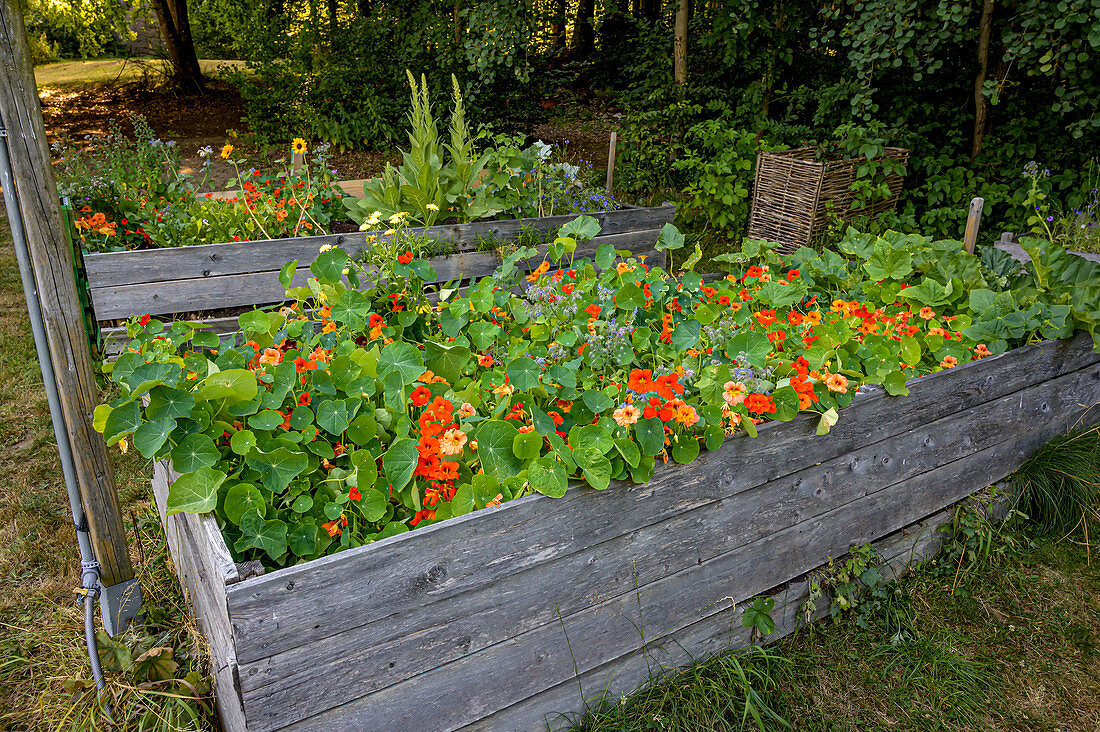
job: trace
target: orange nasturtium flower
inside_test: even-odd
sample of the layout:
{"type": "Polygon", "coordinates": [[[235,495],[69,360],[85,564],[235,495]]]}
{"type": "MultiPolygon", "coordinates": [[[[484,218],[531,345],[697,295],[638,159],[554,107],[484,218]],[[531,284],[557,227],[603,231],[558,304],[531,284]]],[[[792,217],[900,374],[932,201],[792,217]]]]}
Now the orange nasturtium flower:
{"type": "Polygon", "coordinates": [[[413,391],[410,396],[410,400],[414,406],[421,407],[427,404],[431,397],[431,391],[421,385],[413,391]]]}
{"type": "Polygon", "coordinates": [[[756,414],[775,413],[777,409],[772,397],[758,393],[751,393],[745,398],[744,403],[747,410],[751,413],[756,414]]]}

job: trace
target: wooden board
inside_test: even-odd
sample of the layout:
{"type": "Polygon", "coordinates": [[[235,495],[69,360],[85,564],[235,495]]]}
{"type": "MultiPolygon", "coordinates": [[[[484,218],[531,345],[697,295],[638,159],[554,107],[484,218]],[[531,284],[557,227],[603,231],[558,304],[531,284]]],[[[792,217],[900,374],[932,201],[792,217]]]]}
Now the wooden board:
{"type": "MultiPolygon", "coordinates": [[[[502,710],[476,723],[463,727],[463,731],[528,730],[569,730],[581,710],[598,707],[604,698],[613,704],[659,674],[667,675],[684,666],[718,654],[744,648],[749,644],[749,633],[741,626],[740,615],[743,608],[728,603],[712,616],[662,639],[654,639],[629,657],[606,665],[502,710]]],[[[947,509],[873,543],[880,558],[881,573],[887,581],[901,575],[935,555],[943,541],[942,527],[950,523],[953,512],[947,509]]],[[[830,598],[827,594],[816,602],[817,610],[807,617],[802,613],[804,604],[809,598],[809,575],[795,579],[782,589],[764,594],[776,601],[772,614],[777,631],[764,640],[771,643],[828,614],[830,598]]]]}
{"type": "MultiPolygon", "coordinates": [[[[733,552],[677,570],[655,582],[608,600],[596,595],[587,610],[523,633],[439,667],[426,666],[423,674],[304,720],[300,726],[284,726],[287,710],[262,709],[266,723],[254,718],[246,694],[245,707],[253,729],[391,728],[452,730],[476,722],[493,712],[641,649],[649,638],[659,639],[718,613],[724,603],[742,602],[818,566],[825,557],[846,554],[856,536],[855,544],[877,539],[947,507],[988,484],[988,478],[1001,479],[1024,459],[1013,439],[943,466],[808,521],[774,533],[733,552]],[[477,693],[457,693],[472,686],[477,693]]],[[[560,594],[572,593],[572,588],[559,578],[560,594]]],[[[558,598],[548,597],[543,602],[553,604],[558,598]]],[[[620,556],[622,562],[633,555],[620,556]]]]}
{"type": "Polygon", "coordinates": [[[214,681],[218,715],[225,730],[244,730],[246,726],[240,699],[239,678],[226,601],[225,586],[240,581],[240,576],[222,539],[216,520],[212,515],[175,514],[166,517],[166,504],[169,487],[174,477],[166,462],[155,462],[152,485],[154,497],[164,525],[170,552],[190,609],[207,640],[214,681]]]}
{"type": "Polygon", "coordinates": [[[621,484],[597,496],[586,490],[572,490],[559,500],[532,496],[357,549],[278,571],[232,588],[229,594],[241,662],[249,662],[401,612],[474,589],[463,577],[476,576],[489,583],[532,565],[533,559],[547,552],[567,554],[639,528],[610,519],[627,511],[638,514],[631,504],[642,503],[647,525],[792,473],[1028,386],[1040,374],[1058,375],[1098,361],[1087,336],[1068,342],[1044,343],[913,381],[910,396],[892,399],[879,390],[856,398],[827,437],[817,437],[813,419],[768,424],[757,439],[733,439],[716,452],[704,453],[689,466],[665,465],[647,485],[621,484]],[[428,554],[441,557],[426,565],[421,547],[430,540],[438,547],[457,547],[452,551],[428,554]],[[542,526],[529,545],[517,546],[514,536],[530,526],[542,526]],[[327,621],[315,624],[312,614],[321,614],[327,621]],[[500,557],[486,568],[484,556],[500,557]]]}
{"type": "MultiPolygon", "coordinates": [[[[146,284],[111,288],[98,291],[103,312],[125,313],[132,309],[136,292],[138,302],[160,299],[160,308],[195,308],[194,292],[186,282],[154,286],[146,284]]],[[[436,274],[434,285],[455,281],[468,282],[493,273],[500,262],[493,253],[469,253],[431,259],[436,274]]],[[[631,251],[634,256],[643,256],[648,265],[664,267],[667,260],[666,252],[652,249],[660,230],[651,230],[598,237],[591,243],[578,249],[578,256],[593,256],[597,247],[604,244],[611,244],[621,251],[631,251]]],[[[277,278],[277,272],[237,276],[246,279],[248,297],[272,299],[272,304],[282,303],[285,293],[277,278]]],[[[124,327],[102,327],[104,353],[116,356],[129,340],[124,327]]],[[[230,337],[239,331],[237,316],[215,318],[201,318],[191,322],[201,322],[221,337],[230,337]]],[[[223,307],[212,303],[231,301],[239,297],[238,293],[218,292],[199,301],[206,308],[223,307]]],[[[525,271],[533,269],[545,254],[544,246],[536,258],[519,262],[517,266],[525,271]]],[[[301,286],[311,274],[308,269],[298,268],[294,283],[301,286]]],[[[263,306],[270,303],[258,300],[250,305],[263,306]]],[[[434,293],[429,291],[428,298],[434,301],[434,293]]]]}
{"type": "MultiPolygon", "coordinates": [[[[353,255],[365,245],[367,235],[384,236],[382,232],[356,232],[275,240],[228,243],[125,252],[87,254],[84,258],[90,286],[94,288],[178,279],[190,279],[264,271],[276,271],[289,261],[296,258],[303,267],[311,263],[323,245],[340,246],[353,255]]],[[[530,230],[543,233],[555,230],[577,216],[556,216],[543,218],[480,222],[408,230],[435,240],[454,242],[458,246],[477,243],[478,237],[492,237],[503,243],[514,241],[521,231],[530,230]]],[[[672,221],[677,209],[672,204],[658,207],[601,212],[590,214],[601,223],[601,236],[656,229],[672,221]]]]}
{"type": "MultiPolygon", "coordinates": [[[[285,290],[278,281],[278,272],[287,262],[297,259],[299,267],[296,284],[301,285],[311,276],[308,267],[318,255],[317,243],[301,244],[306,238],[279,242],[252,242],[255,248],[249,257],[241,256],[229,261],[225,252],[210,254],[218,259],[205,265],[200,274],[185,269],[175,274],[170,271],[172,264],[157,263],[162,254],[203,248],[196,247],[120,253],[130,255],[156,255],[153,262],[136,262],[143,268],[89,275],[92,299],[97,319],[101,321],[114,320],[147,313],[158,315],[277,303],[285,300],[285,290]]],[[[432,258],[431,263],[437,273],[432,283],[474,279],[492,274],[500,262],[495,251],[464,252],[432,258]]],[[[587,245],[578,249],[578,256],[590,256],[600,244],[609,243],[622,250],[650,254],[659,234],[660,228],[649,228],[596,237],[587,245]]],[[[518,264],[525,270],[533,269],[545,256],[547,247],[538,246],[538,256],[518,264]]]]}
{"type": "MultiPolygon", "coordinates": [[[[629,599],[675,572],[692,570],[795,524],[812,522],[824,513],[852,503],[869,504],[876,492],[915,478],[1025,430],[1029,424],[1043,424],[1045,411],[1062,414],[1084,398],[1100,399],[1100,373],[1089,368],[938,421],[844,457],[815,466],[716,503],[680,513],[674,517],[559,559],[551,557],[529,570],[512,574],[488,586],[417,610],[409,610],[361,628],[241,668],[245,707],[254,725],[265,719],[284,721],[296,708],[293,699],[310,698],[312,710],[380,688],[434,667],[472,655],[529,630],[554,632],[558,625],[582,616],[597,598],[629,599]],[[980,430],[975,424],[967,440],[958,439],[959,425],[970,425],[984,412],[980,430]],[[567,592],[561,588],[561,577],[571,577],[567,592]],[[333,661],[316,663],[328,653],[333,661]],[[255,684],[269,682],[254,692],[255,684]]],[[[859,543],[877,537],[853,535],[849,532],[837,532],[859,543]]],[[[690,598],[692,587],[686,585],[673,594],[690,598]]],[[[616,519],[630,522],[634,517],[615,513],[616,519]]],[[[872,522],[866,531],[875,532],[880,524],[872,522]]],[[[553,516],[577,525],[572,517],[553,516]]],[[[481,555],[487,564],[495,557],[481,555]]]]}

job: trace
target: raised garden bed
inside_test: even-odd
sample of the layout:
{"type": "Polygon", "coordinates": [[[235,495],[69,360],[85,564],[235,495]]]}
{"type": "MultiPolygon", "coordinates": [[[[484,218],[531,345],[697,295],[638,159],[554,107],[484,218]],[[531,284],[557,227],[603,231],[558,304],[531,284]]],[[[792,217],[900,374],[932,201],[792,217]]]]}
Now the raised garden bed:
{"type": "MultiPolygon", "coordinates": [[[[368,236],[384,236],[378,231],[125,252],[88,254],[83,256],[96,320],[102,324],[106,352],[116,352],[126,335],[115,323],[135,315],[191,314],[199,307],[206,312],[282,302],[285,292],[276,275],[289,260],[298,259],[299,274],[295,284],[302,284],[322,245],[340,246],[354,256],[366,243],[368,236]]],[[[500,262],[496,252],[475,250],[489,240],[509,245],[525,232],[546,234],[577,217],[570,215],[526,219],[487,221],[413,229],[409,232],[444,242],[453,242],[455,253],[430,259],[440,282],[481,277],[492,272],[500,262]]],[[[663,225],[674,219],[677,207],[670,204],[655,207],[621,209],[590,214],[601,224],[601,234],[590,242],[593,248],[605,243],[651,257],[654,263],[663,262],[664,253],[652,250],[663,225]]],[[[218,333],[235,332],[237,317],[204,319],[218,333]]],[[[538,266],[538,257],[529,267],[538,266]]]]}
{"type": "MultiPolygon", "coordinates": [[[[1077,425],[1100,421],[1100,358],[1085,333],[1068,340],[1042,342],[911,380],[909,397],[890,398],[879,387],[862,390],[827,436],[815,435],[816,418],[804,415],[791,422],[766,424],[752,443],[736,438],[687,465],[667,464],[645,485],[616,482],[605,492],[573,487],[549,509],[545,496],[530,496],[316,560],[253,577],[255,565],[235,565],[212,515],[176,514],[165,518],[172,555],[201,627],[211,644],[219,713],[227,730],[324,729],[536,729],[563,722],[556,715],[580,710],[583,696],[626,692],[647,679],[654,665],[671,665],[744,643],[737,603],[768,592],[779,597],[774,615],[782,632],[795,627],[805,585],[796,580],[857,544],[881,540],[880,553],[895,570],[935,547],[935,528],[950,518],[945,508],[1011,473],[1039,444],[1077,425]]],[[[170,466],[158,463],[153,486],[163,514],[170,478],[170,466]]]]}

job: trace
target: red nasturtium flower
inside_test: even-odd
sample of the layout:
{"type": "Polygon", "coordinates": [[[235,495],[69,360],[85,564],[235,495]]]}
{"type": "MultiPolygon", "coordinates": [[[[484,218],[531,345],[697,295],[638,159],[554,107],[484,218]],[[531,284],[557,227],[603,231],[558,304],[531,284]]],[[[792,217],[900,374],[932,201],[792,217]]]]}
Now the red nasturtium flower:
{"type": "Polygon", "coordinates": [[[410,397],[411,402],[414,406],[421,407],[427,404],[431,397],[431,391],[423,386],[419,386],[413,391],[410,397]]]}
{"type": "Polygon", "coordinates": [[[141,317],[139,322],[142,327],[147,326],[151,318],[151,314],[147,313],[141,317]]]}
{"type": "Polygon", "coordinates": [[[311,403],[311,397],[310,393],[306,392],[299,397],[297,402],[298,406],[309,406],[311,403]]]}
{"type": "Polygon", "coordinates": [[[407,250],[405,253],[397,256],[397,261],[402,264],[408,264],[412,261],[413,255],[411,250],[407,250]]]}
{"type": "Polygon", "coordinates": [[[601,306],[594,304],[590,304],[584,311],[592,318],[597,318],[600,314],[602,310],[601,306]]]}
{"type": "Polygon", "coordinates": [[[307,360],[299,356],[295,360],[296,371],[300,374],[309,371],[316,370],[317,366],[316,362],[311,360],[307,360]]]}
{"type": "Polygon", "coordinates": [[[771,397],[760,393],[751,393],[745,399],[744,404],[749,413],[758,414],[774,413],[777,411],[775,403],[771,397]]]}

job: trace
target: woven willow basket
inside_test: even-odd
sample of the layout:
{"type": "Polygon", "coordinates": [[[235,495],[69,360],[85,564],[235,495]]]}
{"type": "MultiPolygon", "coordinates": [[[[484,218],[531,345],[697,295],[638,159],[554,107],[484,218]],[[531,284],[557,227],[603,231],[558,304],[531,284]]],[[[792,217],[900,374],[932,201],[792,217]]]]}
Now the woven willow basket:
{"type": "MultiPolygon", "coordinates": [[[[816,145],[786,150],[761,152],[757,159],[753,200],[748,237],[782,243],[781,251],[790,253],[801,246],[810,246],[822,237],[826,230],[828,214],[833,213],[846,223],[859,216],[872,216],[895,209],[903,181],[903,174],[890,174],[887,178],[890,195],[867,206],[855,209],[850,208],[854,197],[851,187],[856,178],[856,171],[865,158],[824,161],[815,160],[816,145]]],[[[909,153],[907,149],[887,147],[885,155],[903,166],[907,164],[909,153]]]]}

